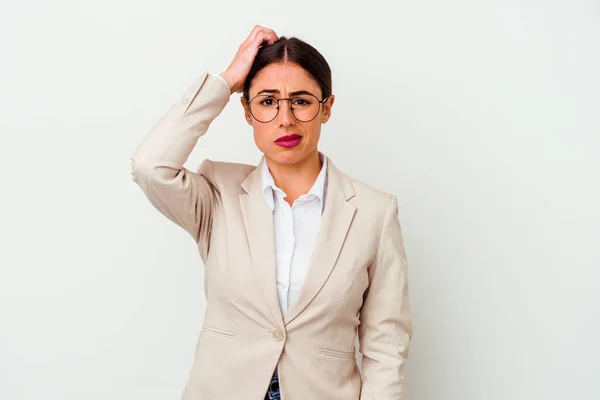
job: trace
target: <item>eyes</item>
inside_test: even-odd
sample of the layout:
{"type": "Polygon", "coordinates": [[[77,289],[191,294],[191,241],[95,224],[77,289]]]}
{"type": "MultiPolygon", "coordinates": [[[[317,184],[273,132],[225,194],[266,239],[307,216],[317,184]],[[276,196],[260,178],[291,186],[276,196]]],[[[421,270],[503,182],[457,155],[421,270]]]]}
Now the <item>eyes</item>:
{"type": "MultiPolygon", "coordinates": [[[[310,106],[313,102],[309,99],[305,97],[293,97],[291,101],[292,106],[301,108],[310,106]]],[[[259,102],[261,106],[266,107],[278,107],[278,101],[275,97],[267,96],[269,97],[262,98],[259,102]]]]}
{"type": "Polygon", "coordinates": [[[276,119],[280,109],[279,104],[283,101],[288,101],[291,112],[297,120],[304,122],[308,122],[314,119],[319,114],[321,102],[313,94],[297,94],[290,98],[276,98],[269,94],[258,95],[249,102],[250,112],[257,121],[266,123],[276,119]]]}

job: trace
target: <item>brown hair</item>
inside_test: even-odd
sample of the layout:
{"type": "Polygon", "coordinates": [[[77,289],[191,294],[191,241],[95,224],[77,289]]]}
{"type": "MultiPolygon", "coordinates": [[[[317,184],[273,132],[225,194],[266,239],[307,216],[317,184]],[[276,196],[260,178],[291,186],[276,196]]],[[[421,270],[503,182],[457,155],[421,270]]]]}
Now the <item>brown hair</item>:
{"type": "Polygon", "coordinates": [[[332,92],[332,83],[331,70],[325,58],[314,47],[303,41],[295,37],[286,38],[285,36],[281,36],[277,41],[270,45],[264,45],[260,47],[245,81],[243,91],[243,96],[249,101],[249,89],[253,79],[259,71],[271,64],[285,62],[292,62],[298,65],[306,71],[315,81],[321,89],[323,98],[321,100],[330,96],[332,92]]]}

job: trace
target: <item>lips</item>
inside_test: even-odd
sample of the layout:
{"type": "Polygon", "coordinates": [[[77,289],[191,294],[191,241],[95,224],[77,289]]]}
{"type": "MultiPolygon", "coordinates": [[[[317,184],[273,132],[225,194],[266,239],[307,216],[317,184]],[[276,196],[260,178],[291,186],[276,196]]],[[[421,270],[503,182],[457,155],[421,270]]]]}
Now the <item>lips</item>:
{"type": "Polygon", "coordinates": [[[300,139],[303,137],[297,134],[292,134],[290,135],[283,136],[279,138],[274,142],[281,142],[293,140],[300,139]]]}
{"type": "Polygon", "coordinates": [[[301,142],[302,138],[302,136],[297,134],[292,134],[290,135],[283,136],[279,138],[274,143],[278,145],[278,146],[286,148],[291,148],[295,147],[301,142]]]}

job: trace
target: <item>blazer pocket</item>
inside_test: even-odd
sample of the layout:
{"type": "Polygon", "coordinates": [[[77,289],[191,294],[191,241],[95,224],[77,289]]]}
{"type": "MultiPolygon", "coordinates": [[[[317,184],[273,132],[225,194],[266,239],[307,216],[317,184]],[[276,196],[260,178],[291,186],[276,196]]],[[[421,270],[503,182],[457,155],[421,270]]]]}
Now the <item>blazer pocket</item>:
{"type": "Polygon", "coordinates": [[[321,349],[321,354],[327,356],[340,358],[355,359],[356,357],[356,352],[349,352],[330,349],[324,348],[321,349]]]}
{"type": "Polygon", "coordinates": [[[210,333],[220,336],[228,338],[235,338],[235,334],[234,333],[223,330],[205,325],[203,325],[201,329],[210,333]]]}

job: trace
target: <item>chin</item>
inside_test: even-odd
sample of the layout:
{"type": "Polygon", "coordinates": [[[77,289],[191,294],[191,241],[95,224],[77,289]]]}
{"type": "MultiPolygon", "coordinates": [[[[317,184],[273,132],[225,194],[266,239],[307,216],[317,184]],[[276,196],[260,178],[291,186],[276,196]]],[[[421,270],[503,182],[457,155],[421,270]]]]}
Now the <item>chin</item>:
{"type": "Polygon", "coordinates": [[[288,165],[295,164],[301,161],[307,156],[306,152],[299,149],[279,149],[279,148],[275,151],[273,151],[266,154],[266,157],[275,162],[279,164],[286,164],[288,165]]]}

